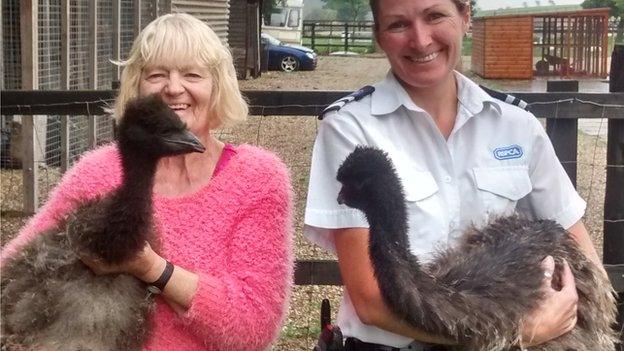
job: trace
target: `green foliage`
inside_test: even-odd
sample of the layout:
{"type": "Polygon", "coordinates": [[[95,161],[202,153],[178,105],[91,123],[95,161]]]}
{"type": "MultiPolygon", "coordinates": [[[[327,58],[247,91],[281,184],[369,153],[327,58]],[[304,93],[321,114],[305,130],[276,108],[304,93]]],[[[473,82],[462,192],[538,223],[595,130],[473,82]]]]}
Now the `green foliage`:
{"type": "Polygon", "coordinates": [[[322,0],[325,4],[324,8],[328,9],[332,9],[337,11],[337,19],[341,21],[353,21],[364,20],[366,16],[370,10],[368,0],[322,0]]]}
{"type": "Polygon", "coordinates": [[[280,6],[284,6],[285,2],[285,0],[265,0],[261,2],[262,6],[262,9],[261,9],[263,17],[268,21],[271,17],[271,15],[274,11],[275,7],[280,6]]]}
{"type": "Polygon", "coordinates": [[[611,8],[611,16],[615,17],[618,24],[617,25],[616,42],[620,43],[624,42],[624,0],[586,0],[580,5],[584,8],[592,8],[607,7],[611,8]]]}
{"type": "Polygon", "coordinates": [[[328,21],[337,20],[337,11],[332,9],[326,9],[316,8],[309,12],[305,12],[305,20],[328,21]]]}
{"type": "Polygon", "coordinates": [[[477,1],[475,0],[470,0],[471,18],[474,18],[478,10],[477,5],[477,1]]]}
{"type": "Polygon", "coordinates": [[[607,7],[611,8],[611,15],[615,17],[621,17],[624,13],[624,0],[585,0],[581,5],[584,9],[593,8],[607,7]]]}

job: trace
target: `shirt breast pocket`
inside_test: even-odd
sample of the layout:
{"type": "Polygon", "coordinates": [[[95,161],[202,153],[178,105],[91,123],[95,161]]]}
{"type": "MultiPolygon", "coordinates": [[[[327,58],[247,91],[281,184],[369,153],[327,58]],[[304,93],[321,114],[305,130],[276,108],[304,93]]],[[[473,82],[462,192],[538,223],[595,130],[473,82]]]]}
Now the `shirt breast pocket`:
{"type": "Polygon", "coordinates": [[[444,220],[445,214],[438,186],[433,175],[429,172],[417,171],[412,171],[401,174],[401,180],[404,190],[408,220],[410,249],[414,255],[425,255],[433,250],[433,245],[438,241],[443,238],[443,234],[446,228],[444,220]]]}
{"type": "Polygon", "coordinates": [[[517,202],[532,191],[532,186],[527,166],[507,166],[503,167],[482,167],[473,169],[475,178],[476,185],[479,190],[478,195],[487,214],[511,214],[515,210],[517,202]]]}

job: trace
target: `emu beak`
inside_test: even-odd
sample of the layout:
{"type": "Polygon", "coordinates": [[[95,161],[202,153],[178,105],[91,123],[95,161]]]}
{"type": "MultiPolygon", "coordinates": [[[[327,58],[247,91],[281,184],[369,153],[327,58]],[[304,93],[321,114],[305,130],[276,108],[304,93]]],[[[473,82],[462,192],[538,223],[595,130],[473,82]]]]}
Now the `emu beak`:
{"type": "Polygon", "coordinates": [[[168,137],[163,139],[166,143],[172,150],[180,153],[197,152],[203,152],[207,149],[203,145],[195,135],[188,131],[184,131],[178,133],[172,134],[168,137]]]}
{"type": "Polygon", "coordinates": [[[342,190],[341,190],[338,195],[337,200],[338,204],[345,204],[344,196],[342,190]]]}

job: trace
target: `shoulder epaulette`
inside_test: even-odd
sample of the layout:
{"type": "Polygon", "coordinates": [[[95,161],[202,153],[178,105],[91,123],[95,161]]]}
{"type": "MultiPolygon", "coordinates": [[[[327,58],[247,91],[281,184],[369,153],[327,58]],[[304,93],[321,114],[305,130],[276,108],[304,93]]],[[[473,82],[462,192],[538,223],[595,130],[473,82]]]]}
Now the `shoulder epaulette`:
{"type": "Polygon", "coordinates": [[[319,114],[318,119],[322,120],[325,114],[331,111],[337,111],[345,105],[353,101],[357,101],[368,95],[372,94],[375,89],[373,86],[364,86],[358,90],[336,101],[328,106],[319,114]]]}
{"type": "Polygon", "coordinates": [[[484,86],[480,85],[480,89],[481,88],[491,96],[496,99],[500,100],[509,104],[517,106],[527,111],[528,104],[524,101],[512,95],[490,89],[484,86]]]}

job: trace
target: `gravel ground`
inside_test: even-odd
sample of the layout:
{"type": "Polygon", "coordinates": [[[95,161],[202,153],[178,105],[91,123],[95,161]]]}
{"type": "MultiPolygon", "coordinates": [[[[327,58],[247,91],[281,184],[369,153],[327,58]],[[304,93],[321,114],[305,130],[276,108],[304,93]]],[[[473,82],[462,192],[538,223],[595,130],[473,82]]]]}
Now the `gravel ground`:
{"type": "MultiPolygon", "coordinates": [[[[306,241],[302,236],[303,213],[308,179],[308,171],[313,142],[318,126],[317,118],[307,117],[251,117],[246,125],[216,132],[222,140],[238,143],[248,143],[263,146],[276,152],[291,168],[296,201],[295,224],[296,228],[295,254],[298,259],[333,259],[332,255],[306,241]]],[[[288,74],[280,72],[266,72],[260,79],[240,81],[242,90],[353,90],[370,83],[383,79],[389,67],[386,60],[379,54],[365,57],[336,57],[320,56],[317,70],[309,72],[296,72],[288,74]]],[[[321,299],[326,297],[331,299],[334,314],[339,304],[340,287],[298,286],[293,289],[291,304],[286,322],[274,350],[311,350],[319,331],[319,316],[321,299]]],[[[603,138],[579,133],[578,190],[589,203],[585,221],[600,254],[602,251],[602,220],[605,177],[606,143],[603,138]]],[[[3,244],[16,233],[26,220],[21,211],[22,186],[20,170],[1,170],[1,204],[0,208],[1,232],[0,238],[3,244]]],[[[59,171],[54,168],[43,168],[40,180],[43,196],[59,180],[59,171]]],[[[505,90],[505,81],[496,81],[497,87],[505,90]]],[[[463,67],[470,67],[465,62],[463,67]]]]}

